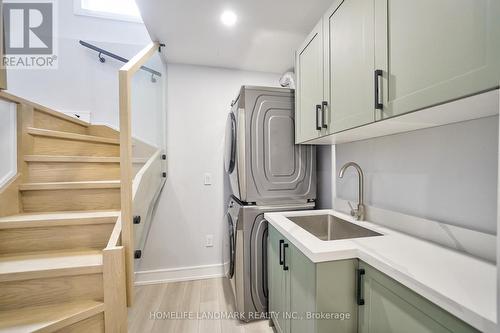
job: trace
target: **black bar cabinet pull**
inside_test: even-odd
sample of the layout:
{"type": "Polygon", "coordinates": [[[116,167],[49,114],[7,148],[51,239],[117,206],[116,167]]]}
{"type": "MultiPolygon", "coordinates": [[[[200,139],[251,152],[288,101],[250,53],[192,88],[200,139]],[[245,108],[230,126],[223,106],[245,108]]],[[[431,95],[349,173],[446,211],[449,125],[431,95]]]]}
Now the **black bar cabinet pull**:
{"type": "Polygon", "coordinates": [[[328,106],[328,102],[327,101],[323,101],[322,104],[322,128],[326,128],[325,129],[328,127],[326,119],[326,107],[328,106]]]}
{"type": "Polygon", "coordinates": [[[383,103],[380,102],[380,96],[381,98],[380,89],[380,79],[382,78],[383,72],[382,70],[375,70],[374,80],[375,94],[375,109],[378,110],[383,110],[383,103]]]}
{"type": "Polygon", "coordinates": [[[360,306],[365,304],[365,301],[362,295],[362,276],[365,275],[365,270],[363,269],[358,269],[357,272],[357,304],[360,305],[360,306]]]}
{"type": "Polygon", "coordinates": [[[321,110],[322,106],[318,104],[317,106],[316,104],[316,128],[317,130],[321,130],[322,129],[321,124],[321,119],[320,121],[321,114],[321,110]]]}
{"type": "Polygon", "coordinates": [[[287,249],[289,245],[288,244],[284,244],[283,247],[283,270],[285,271],[289,270],[289,268],[286,263],[286,247],[287,249]]]}
{"type": "Polygon", "coordinates": [[[283,257],[283,253],[282,249],[283,249],[284,240],[279,240],[279,261],[280,265],[283,265],[284,263],[283,257]]]}

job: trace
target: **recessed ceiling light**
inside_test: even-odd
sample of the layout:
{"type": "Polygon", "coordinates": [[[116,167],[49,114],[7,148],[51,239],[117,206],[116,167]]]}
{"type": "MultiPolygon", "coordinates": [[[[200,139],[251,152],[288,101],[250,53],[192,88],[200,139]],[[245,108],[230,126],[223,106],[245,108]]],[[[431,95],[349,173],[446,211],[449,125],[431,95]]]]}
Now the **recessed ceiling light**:
{"type": "Polygon", "coordinates": [[[237,16],[233,11],[227,10],[223,12],[220,18],[222,23],[227,26],[233,26],[236,22],[237,20],[237,16]]]}

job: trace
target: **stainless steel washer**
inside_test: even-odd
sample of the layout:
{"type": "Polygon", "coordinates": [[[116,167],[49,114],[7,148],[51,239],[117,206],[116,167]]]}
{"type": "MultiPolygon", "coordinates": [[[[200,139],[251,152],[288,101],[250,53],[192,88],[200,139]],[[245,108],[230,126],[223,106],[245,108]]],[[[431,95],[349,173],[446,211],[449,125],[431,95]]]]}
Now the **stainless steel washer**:
{"type": "Polygon", "coordinates": [[[227,224],[225,251],[225,259],[226,275],[230,280],[235,298],[236,310],[245,315],[244,321],[249,321],[257,317],[255,314],[262,314],[267,312],[268,302],[267,273],[267,239],[268,235],[267,222],[264,218],[264,214],[268,212],[304,210],[314,209],[314,203],[298,205],[258,206],[252,206],[244,205],[233,197],[230,202],[226,218],[227,224]]]}

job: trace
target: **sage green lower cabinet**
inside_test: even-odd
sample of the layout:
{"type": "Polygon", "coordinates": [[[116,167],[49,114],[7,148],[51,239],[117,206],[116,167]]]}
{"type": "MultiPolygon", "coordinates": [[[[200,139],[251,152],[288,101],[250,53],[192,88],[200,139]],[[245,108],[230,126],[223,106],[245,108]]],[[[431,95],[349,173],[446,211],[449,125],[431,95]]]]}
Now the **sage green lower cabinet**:
{"type": "Polygon", "coordinates": [[[284,238],[271,226],[269,226],[268,241],[268,249],[267,253],[268,257],[268,287],[269,311],[273,317],[273,322],[277,331],[282,333],[289,332],[289,322],[285,320],[285,315],[289,310],[289,293],[287,292],[290,288],[289,277],[289,271],[284,271],[282,265],[280,262],[282,258],[282,253],[284,242],[284,238]]]}
{"type": "Polygon", "coordinates": [[[439,307],[363,262],[358,265],[365,273],[362,277],[362,295],[365,304],[359,306],[359,333],[398,333],[402,332],[409,333],[462,333],[479,332],[439,307]]]}
{"type": "Polygon", "coordinates": [[[268,250],[268,268],[269,312],[278,333],[324,333],[329,332],[346,333],[475,333],[480,332],[436,305],[365,263],[357,259],[341,260],[314,264],[297,248],[271,225],[269,225],[268,250]]]}
{"type": "Polygon", "coordinates": [[[357,333],[356,278],[355,280],[358,259],[344,260],[314,264],[298,249],[269,224],[268,251],[268,273],[269,307],[277,333],[319,333],[328,332],[351,333],[357,333]]]}
{"type": "Polygon", "coordinates": [[[290,319],[290,332],[318,332],[315,328],[315,321],[306,318],[306,313],[315,311],[316,307],[316,295],[315,291],[317,286],[315,265],[294,246],[290,244],[290,256],[287,265],[290,271],[290,314],[297,317],[290,319]]]}

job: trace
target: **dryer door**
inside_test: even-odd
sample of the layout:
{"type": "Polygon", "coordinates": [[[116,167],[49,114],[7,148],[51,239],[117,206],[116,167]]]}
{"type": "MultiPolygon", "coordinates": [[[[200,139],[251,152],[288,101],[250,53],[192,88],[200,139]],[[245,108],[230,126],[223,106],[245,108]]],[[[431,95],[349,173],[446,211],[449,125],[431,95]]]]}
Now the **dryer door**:
{"type": "Polygon", "coordinates": [[[238,141],[238,125],[234,108],[229,114],[227,119],[226,126],[225,148],[224,155],[224,165],[226,174],[228,178],[231,191],[231,194],[240,200],[244,200],[240,195],[240,187],[238,175],[239,174],[238,161],[238,147],[237,149],[238,141]]]}
{"type": "Polygon", "coordinates": [[[226,127],[225,150],[225,170],[227,174],[232,174],[235,168],[236,158],[236,120],[233,112],[230,112],[227,120],[226,127]]]}

